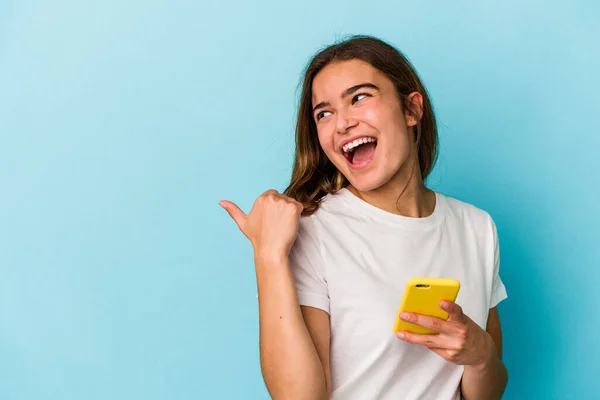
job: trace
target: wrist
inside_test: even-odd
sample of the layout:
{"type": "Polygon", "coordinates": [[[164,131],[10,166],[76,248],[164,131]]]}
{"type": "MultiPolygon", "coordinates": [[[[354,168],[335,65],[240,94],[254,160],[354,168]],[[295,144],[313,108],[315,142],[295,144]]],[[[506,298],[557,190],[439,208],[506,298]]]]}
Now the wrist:
{"type": "Polygon", "coordinates": [[[471,365],[472,368],[480,371],[484,371],[488,369],[492,365],[500,361],[498,355],[497,350],[492,337],[485,331],[484,344],[481,359],[478,363],[471,365]]]}
{"type": "Polygon", "coordinates": [[[255,250],[254,254],[255,264],[256,266],[260,265],[269,266],[277,266],[282,264],[286,262],[288,258],[288,256],[285,252],[281,251],[277,251],[255,250]]]}

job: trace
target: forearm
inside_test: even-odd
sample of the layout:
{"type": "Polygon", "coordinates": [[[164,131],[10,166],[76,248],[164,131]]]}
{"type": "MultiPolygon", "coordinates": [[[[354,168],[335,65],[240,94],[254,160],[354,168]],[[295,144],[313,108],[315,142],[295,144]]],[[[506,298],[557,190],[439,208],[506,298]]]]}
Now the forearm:
{"type": "Polygon", "coordinates": [[[303,319],[287,258],[269,259],[255,257],[259,302],[260,334],[260,353],[262,373],[272,399],[308,399],[312,400],[328,398],[324,371],[316,350],[303,319]]]}
{"type": "Polygon", "coordinates": [[[501,399],[507,384],[508,377],[506,369],[496,350],[493,340],[489,336],[489,356],[486,362],[480,365],[469,365],[465,366],[464,372],[461,384],[461,389],[462,395],[465,400],[488,400],[501,399]]]}

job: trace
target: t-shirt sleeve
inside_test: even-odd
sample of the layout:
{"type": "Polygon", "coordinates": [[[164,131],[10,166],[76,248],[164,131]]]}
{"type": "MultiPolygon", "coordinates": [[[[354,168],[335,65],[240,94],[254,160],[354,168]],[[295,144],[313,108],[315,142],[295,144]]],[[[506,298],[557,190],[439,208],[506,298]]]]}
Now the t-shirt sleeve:
{"type": "Polygon", "coordinates": [[[507,298],[507,292],[504,284],[500,276],[500,249],[497,229],[496,225],[492,221],[493,235],[494,256],[493,265],[493,273],[492,288],[490,302],[490,308],[496,307],[500,302],[507,298]]]}
{"type": "Polygon", "coordinates": [[[297,293],[298,299],[300,305],[309,306],[321,309],[329,313],[329,298],[328,289],[320,244],[316,227],[307,217],[303,217],[300,221],[297,238],[290,252],[289,262],[297,293]]]}

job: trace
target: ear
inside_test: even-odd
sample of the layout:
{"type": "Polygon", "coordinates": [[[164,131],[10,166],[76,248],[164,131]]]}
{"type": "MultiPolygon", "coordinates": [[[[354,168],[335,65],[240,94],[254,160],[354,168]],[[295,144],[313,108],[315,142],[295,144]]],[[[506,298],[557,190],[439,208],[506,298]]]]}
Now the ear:
{"type": "Polygon", "coordinates": [[[406,101],[406,106],[411,112],[406,114],[406,122],[409,127],[415,126],[419,122],[422,117],[423,113],[423,99],[422,95],[418,92],[413,92],[407,96],[406,101]]]}

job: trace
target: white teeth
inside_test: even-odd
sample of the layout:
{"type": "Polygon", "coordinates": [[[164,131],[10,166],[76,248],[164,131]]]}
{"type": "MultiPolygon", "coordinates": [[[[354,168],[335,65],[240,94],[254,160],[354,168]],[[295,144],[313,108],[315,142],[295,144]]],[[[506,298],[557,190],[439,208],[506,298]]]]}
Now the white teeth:
{"type": "Polygon", "coordinates": [[[360,145],[366,143],[374,142],[376,141],[374,138],[370,137],[362,137],[364,138],[360,138],[348,143],[343,146],[343,151],[346,152],[346,153],[360,145]]]}

